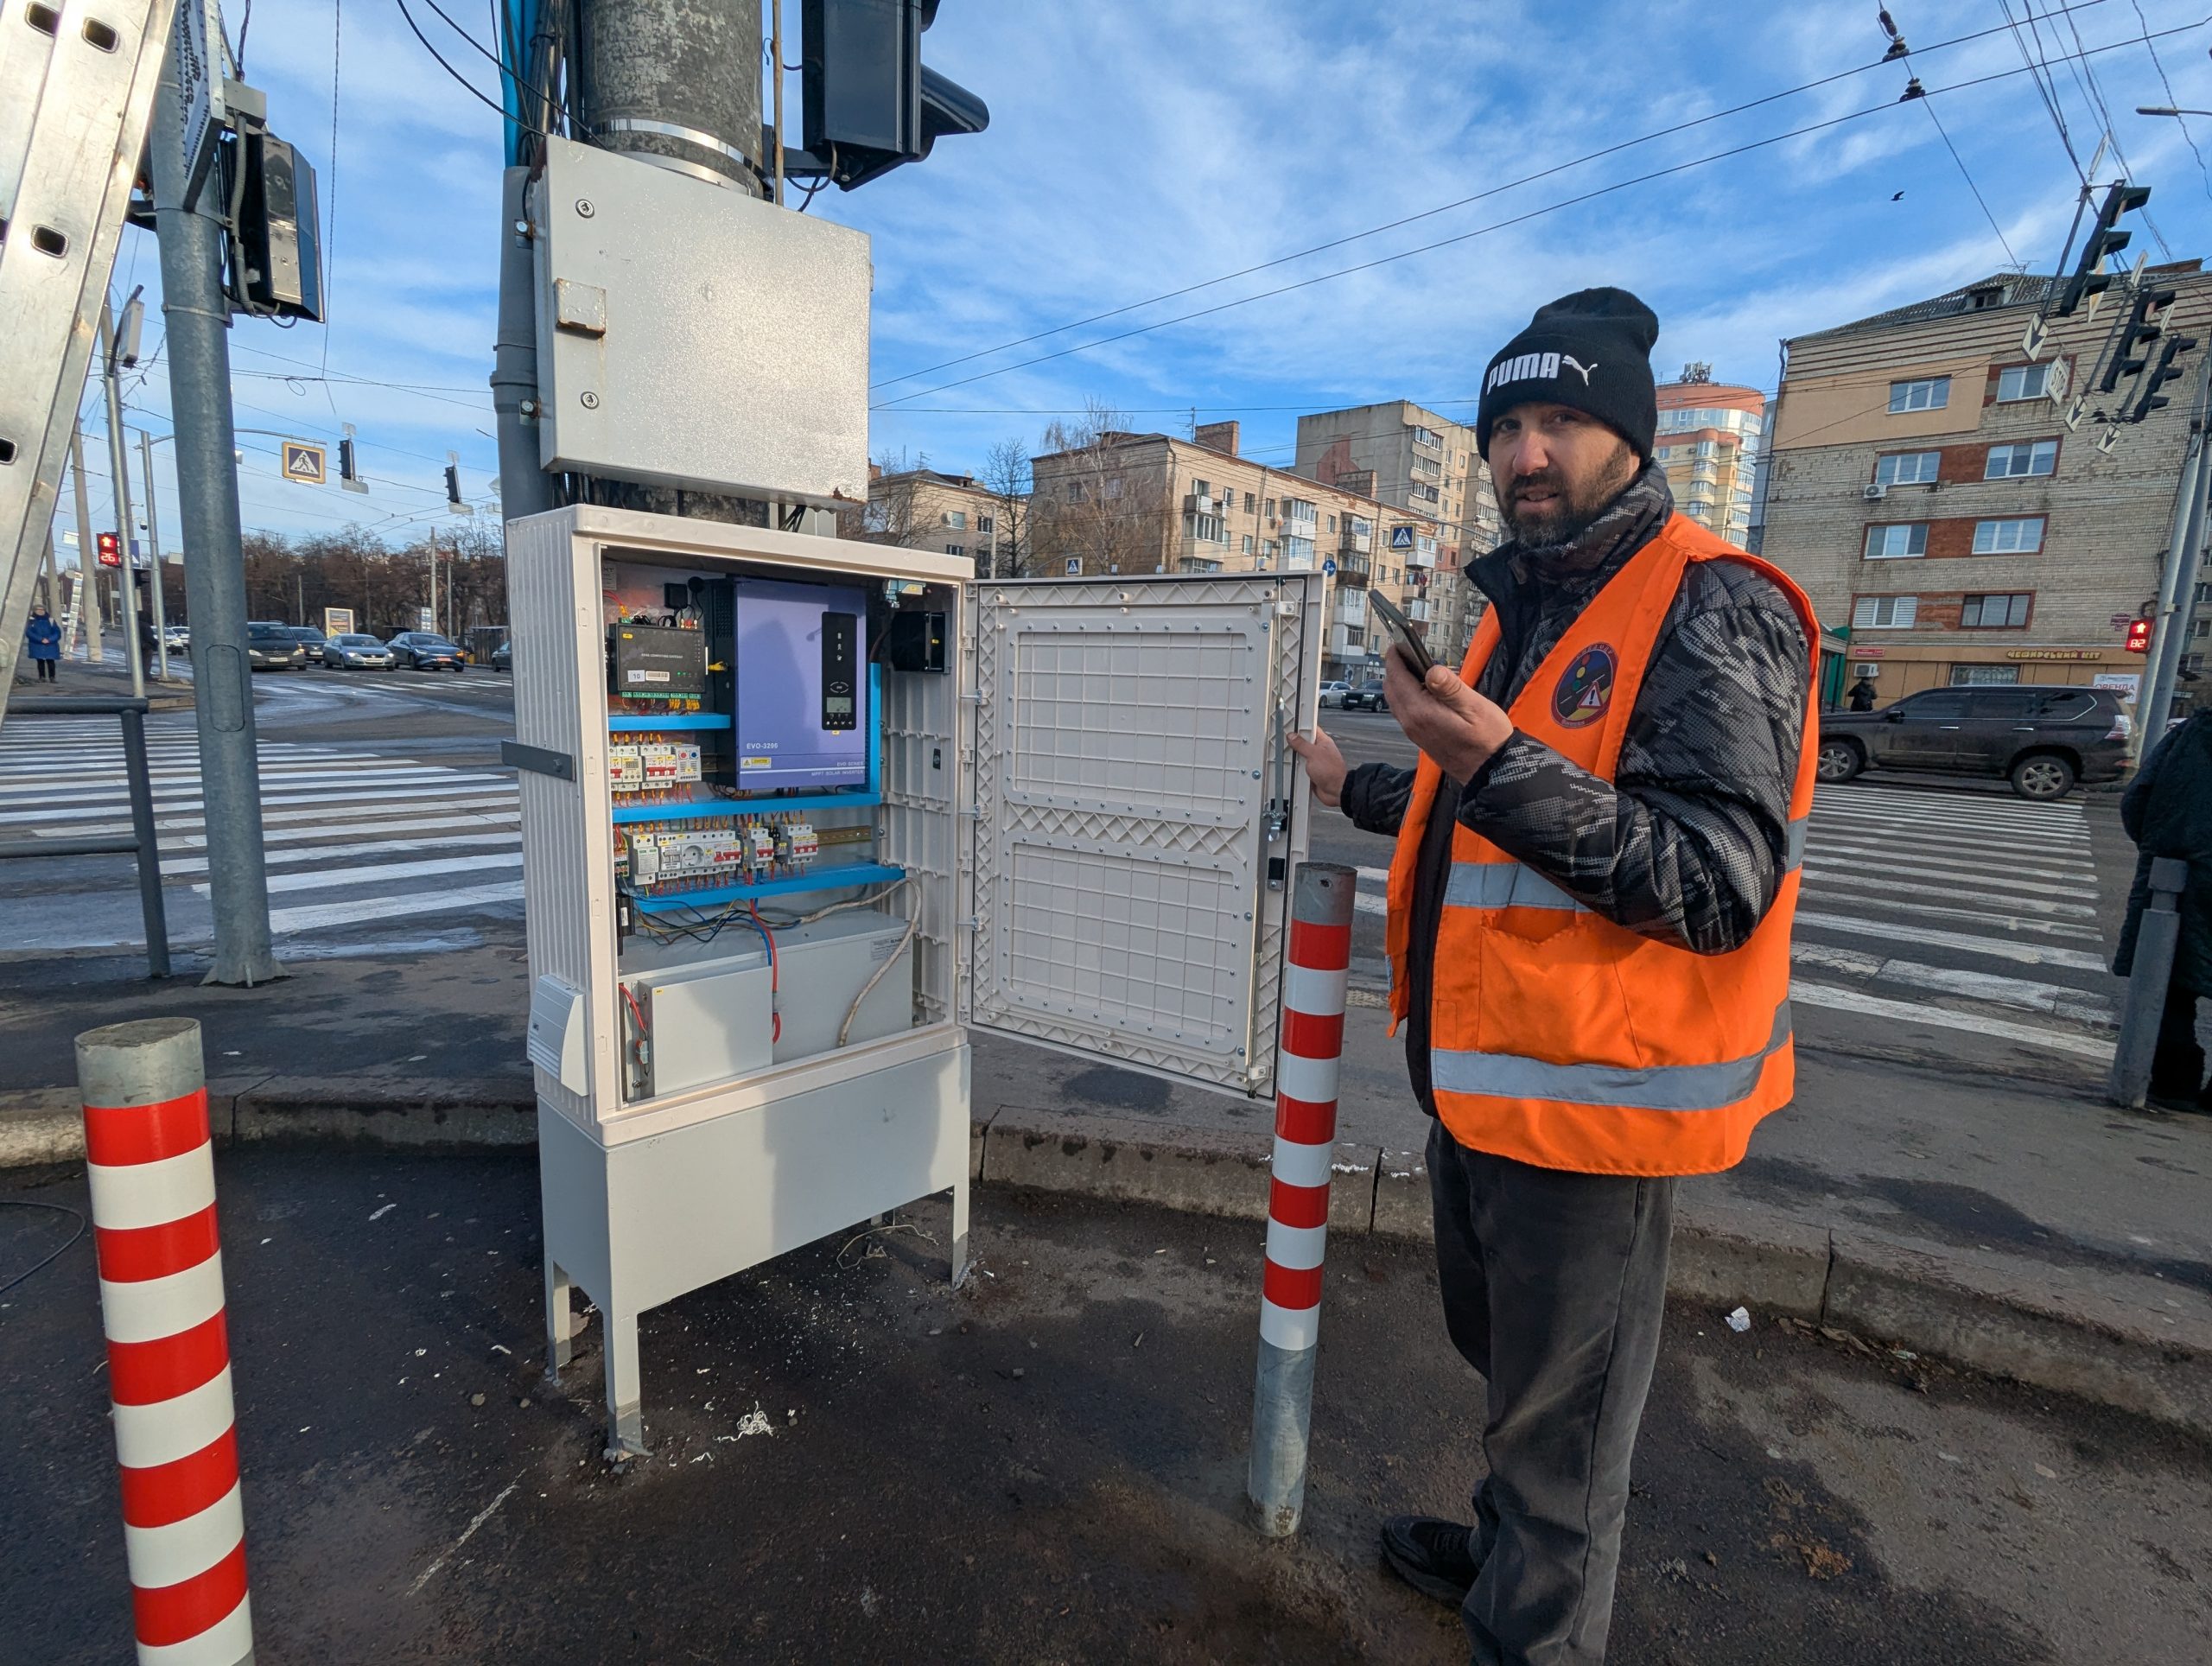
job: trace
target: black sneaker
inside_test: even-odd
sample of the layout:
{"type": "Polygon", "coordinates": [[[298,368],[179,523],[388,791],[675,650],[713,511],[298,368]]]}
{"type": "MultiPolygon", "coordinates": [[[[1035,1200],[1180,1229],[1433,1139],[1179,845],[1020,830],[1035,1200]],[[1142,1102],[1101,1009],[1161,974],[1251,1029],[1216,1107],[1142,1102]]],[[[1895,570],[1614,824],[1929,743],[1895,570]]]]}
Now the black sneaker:
{"type": "Polygon", "coordinates": [[[1468,1526],[1440,1518],[1402,1515],[1387,1519],[1381,1529],[1381,1547],[1389,1568],[1417,1591],[1455,1607],[1462,1604],[1480,1571],[1470,1550],[1471,1530],[1468,1526]]]}

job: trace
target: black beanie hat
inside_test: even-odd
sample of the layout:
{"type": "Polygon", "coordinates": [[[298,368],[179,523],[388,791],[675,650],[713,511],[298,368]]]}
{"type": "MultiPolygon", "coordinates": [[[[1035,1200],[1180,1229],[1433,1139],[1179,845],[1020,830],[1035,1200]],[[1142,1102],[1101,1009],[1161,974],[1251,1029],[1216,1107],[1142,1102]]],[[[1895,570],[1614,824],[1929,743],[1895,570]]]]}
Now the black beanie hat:
{"type": "Polygon", "coordinates": [[[1486,455],[1494,421],[1518,404],[1541,402],[1567,405],[1592,416],[1618,431],[1644,462],[1650,459],[1656,425],[1656,389],[1649,356],[1660,330],[1657,317],[1638,297],[1619,288],[1595,288],[1576,292],[1539,308],[1529,326],[1490,361],[1482,385],[1476,425],[1479,448],[1486,455]]]}

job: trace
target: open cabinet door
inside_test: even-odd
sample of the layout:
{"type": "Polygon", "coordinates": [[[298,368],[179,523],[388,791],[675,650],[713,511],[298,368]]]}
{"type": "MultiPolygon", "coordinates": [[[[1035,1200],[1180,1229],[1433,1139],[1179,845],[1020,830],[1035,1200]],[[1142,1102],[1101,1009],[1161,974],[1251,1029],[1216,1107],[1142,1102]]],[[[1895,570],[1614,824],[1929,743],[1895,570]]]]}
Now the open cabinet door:
{"type": "Polygon", "coordinates": [[[1306,780],[1284,742],[1290,728],[1311,726],[1318,691],[1319,578],[1292,573],[1166,580],[1071,579],[976,584],[963,638],[970,807],[966,896],[972,925],[961,974],[963,1014],[971,1026],[1220,1090],[1271,1091],[1289,868],[1305,854],[1306,780]]]}

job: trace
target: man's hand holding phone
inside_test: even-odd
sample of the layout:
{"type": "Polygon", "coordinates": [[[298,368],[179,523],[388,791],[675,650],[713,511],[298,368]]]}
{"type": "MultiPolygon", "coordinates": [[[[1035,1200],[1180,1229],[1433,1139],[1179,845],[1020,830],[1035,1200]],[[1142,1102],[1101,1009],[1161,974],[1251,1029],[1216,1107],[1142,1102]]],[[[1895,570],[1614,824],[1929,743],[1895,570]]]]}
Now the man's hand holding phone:
{"type": "Polygon", "coordinates": [[[1425,680],[1417,674],[1399,643],[1393,642],[1385,652],[1385,698],[1401,728],[1421,752],[1435,760],[1451,779],[1465,784],[1515,732],[1512,722],[1502,708],[1466,685],[1447,666],[1432,665],[1425,680]]]}

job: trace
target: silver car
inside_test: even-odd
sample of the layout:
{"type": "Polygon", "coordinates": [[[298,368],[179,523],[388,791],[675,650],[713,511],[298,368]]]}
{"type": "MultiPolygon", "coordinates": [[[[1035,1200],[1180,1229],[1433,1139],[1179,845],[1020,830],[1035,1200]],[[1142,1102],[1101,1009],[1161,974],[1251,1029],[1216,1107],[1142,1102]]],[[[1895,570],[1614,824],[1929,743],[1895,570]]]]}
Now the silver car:
{"type": "Polygon", "coordinates": [[[322,663],[329,669],[392,669],[394,663],[393,655],[385,644],[369,634],[342,633],[327,639],[321,652],[322,663]]]}

